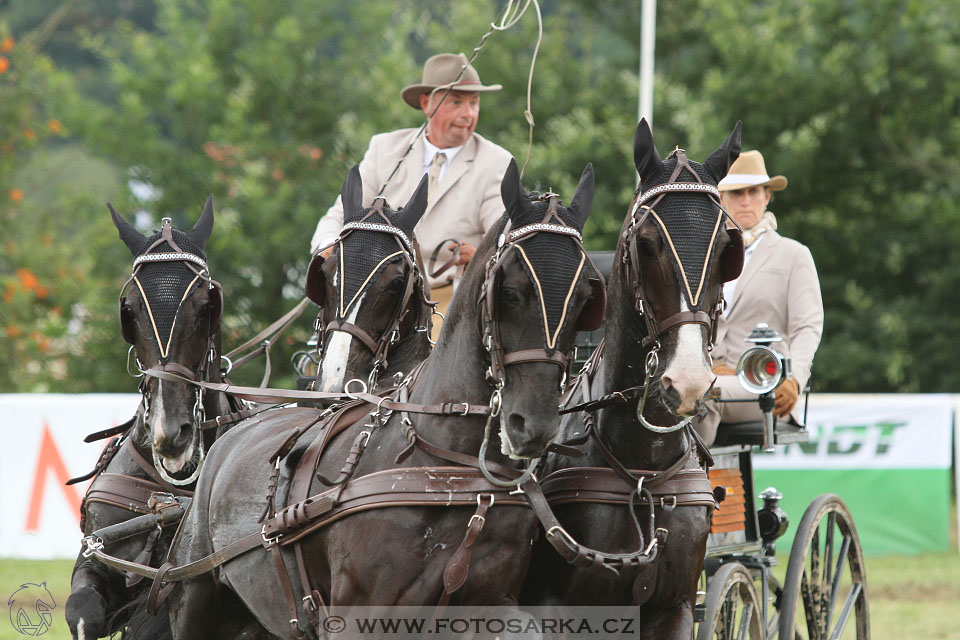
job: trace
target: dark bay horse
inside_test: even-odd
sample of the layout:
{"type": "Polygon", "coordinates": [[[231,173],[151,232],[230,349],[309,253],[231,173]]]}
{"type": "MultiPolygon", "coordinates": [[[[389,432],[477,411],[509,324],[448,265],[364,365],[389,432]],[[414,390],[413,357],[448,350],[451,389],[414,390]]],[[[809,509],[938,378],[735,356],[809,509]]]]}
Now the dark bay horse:
{"type": "MultiPolygon", "coordinates": [[[[506,213],[501,227],[488,234],[464,273],[435,350],[395,394],[361,410],[370,417],[336,429],[305,408],[283,410],[232,430],[214,446],[170,556],[170,563],[180,567],[255,535],[265,543],[219,567],[176,584],[167,602],[176,639],[216,636],[223,591],[235,593],[270,633],[283,637],[315,636],[317,621],[332,607],[367,604],[385,605],[498,604],[514,601],[528,561],[537,522],[520,497],[507,498],[521,472],[511,458],[538,458],[557,434],[559,389],[577,325],[588,324],[594,292],[579,237],[593,198],[593,171],[587,167],[569,207],[560,206],[557,195],[528,196],[520,185],[516,163],[511,163],[501,184],[506,213]],[[439,491],[425,478],[425,489],[394,495],[384,507],[346,510],[356,493],[371,499],[383,494],[362,492],[379,479],[396,475],[397,481],[386,485],[387,493],[416,477],[433,476],[439,491]],[[488,455],[488,468],[506,488],[480,475],[478,457],[492,422],[498,422],[502,441],[488,455]],[[263,497],[273,476],[277,508],[263,497]]],[[[424,209],[426,190],[417,191],[404,210],[413,215],[424,209]]]]}
{"type": "Polygon", "coordinates": [[[716,185],[740,153],[740,127],[702,164],[688,160],[680,148],[661,161],[646,121],[641,119],[634,140],[634,160],[642,182],[623,225],[614,260],[605,313],[605,338],[589,362],[566,406],[586,409],[563,416],[561,441],[582,443],[585,455],[579,459],[550,454],[540,482],[561,524],[548,534],[602,553],[585,555],[579,567],[568,563],[548,543],[538,543],[520,604],[539,605],[636,605],[641,638],[692,638],[695,599],[714,503],[702,462],[709,452],[697,447],[688,419],[697,413],[713,381],[710,358],[712,328],[721,309],[722,282],[738,276],[744,258],[739,233],[720,206],[716,185]],[[576,476],[591,467],[597,482],[577,484],[576,476]],[[595,561],[604,553],[612,555],[602,563],[595,561]],[[578,501],[589,493],[596,501],[578,501]]]}
{"type": "MultiPolygon", "coordinates": [[[[204,249],[215,223],[211,196],[194,228],[188,234],[173,228],[165,217],[161,231],[147,238],[110,208],[113,221],[135,260],[132,275],[121,293],[120,314],[123,337],[135,352],[139,368],[160,367],[199,380],[220,382],[220,323],[222,296],[219,285],[209,277],[204,249]]],[[[96,476],[83,502],[82,528],[85,535],[106,526],[123,522],[149,511],[147,503],[152,491],[189,496],[201,467],[205,451],[216,434],[214,430],[201,431],[202,422],[229,414],[232,409],[223,393],[203,393],[188,384],[143,377],[140,384],[142,402],[131,424],[117,431],[121,436],[110,442],[97,465],[96,476]]],[[[149,585],[112,570],[81,554],[75,566],[65,613],[73,638],[98,638],[120,630],[127,618],[119,612],[149,585]]],[[[106,550],[116,556],[145,563],[165,555],[173,535],[171,530],[141,534],[113,544],[106,550]]]]}

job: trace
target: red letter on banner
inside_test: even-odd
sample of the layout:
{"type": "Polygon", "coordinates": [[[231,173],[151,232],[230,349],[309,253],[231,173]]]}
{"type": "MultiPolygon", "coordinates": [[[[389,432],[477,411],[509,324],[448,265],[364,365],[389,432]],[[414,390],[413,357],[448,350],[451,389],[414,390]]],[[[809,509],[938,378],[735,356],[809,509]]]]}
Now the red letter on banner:
{"type": "Polygon", "coordinates": [[[77,494],[74,487],[65,484],[70,477],[50,431],[49,426],[45,421],[42,435],[42,439],[35,472],[28,513],[25,528],[28,532],[38,530],[43,501],[48,470],[52,470],[71,508],[79,524],[81,499],[77,494]]]}

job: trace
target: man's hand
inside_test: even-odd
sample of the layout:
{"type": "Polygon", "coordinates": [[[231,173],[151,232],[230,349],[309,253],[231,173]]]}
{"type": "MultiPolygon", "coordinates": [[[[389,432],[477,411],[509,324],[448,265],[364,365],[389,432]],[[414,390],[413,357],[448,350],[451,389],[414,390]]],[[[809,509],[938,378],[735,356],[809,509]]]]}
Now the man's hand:
{"type": "Polygon", "coordinates": [[[795,406],[798,400],[799,394],[799,383],[793,378],[788,378],[782,382],[775,390],[776,403],[774,409],[774,414],[779,418],[784,418],[788,416],[795,406]]]}
{"type": "Polygon", "coordinates": [[[459,258],[458,265],[467,265],[474,255],[476,251],[476,247],[466,242],[461,242],[459,248],[459,258]]]}
{"type": "Polygon", "coordinates": [[[335,245],[330,245],[321,252],[320,254],[323,259],[325,259],[329,257],[335,245]]]}
{"type": "Polygon", "coordinates": [[[717,375],[735,375],[737,374],[736,370],[728,366],[724,365],[715,365],[712,370],[713,373],[717,375]]]}

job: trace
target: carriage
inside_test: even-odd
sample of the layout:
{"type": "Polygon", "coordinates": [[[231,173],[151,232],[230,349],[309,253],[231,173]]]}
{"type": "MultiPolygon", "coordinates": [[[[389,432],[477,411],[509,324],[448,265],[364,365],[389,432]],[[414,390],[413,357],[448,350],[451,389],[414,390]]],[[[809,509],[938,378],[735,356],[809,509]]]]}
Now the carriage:
{"type": "MultiPolygon", "coordinates": [[[[744,500],[752,494],[751,440],[732,441],[710,453],[698,442],[687,417],[709,387],[710,371],[691,366],[690,354],[706,353],[719,310],[720,283],[738,275],[743,255],[737,228],[726,227],[714,186],[739,150],[739,129],[702,165],[690,162],[679,149],[661,161],[643,121],[635,139],[635,164],[648,187],[631,205],[621,242],[622,269],[608,256],[589,257],[578,243],[593,189],[593,170],[588,166],[569,208],[560,207],[558,195],[523,193],[514,164],[504,182],[504,202],[516,227],[491,234],[485,242],[486,257],[467,273],[445,336],[424,367],[399,366],[403,353],[418,363],[426,346],[425,322],[429,312],[409,234],[425,199],[419,190],[404,209],[386,214],[383,203],[360,207],[359,174],[349,176],[342,194],[357,216],[344,227],[338,260],[311,266],[306,289],[321,306],[319,345],[327,345],[331,331],[357,336],[340,378],[367,380],[334,410],[303,406],[264,412],[223,435],[211,452],[182,525],[191,535],[174,539],[168,562],[158,569],[107,555],[105,542],[173,522],[180,502],[157,514],[87,536],[87,554],[153,581],[147,602],[152,609],[171,591],[171,619],[193,634],[217,622],[214,605],[240,621],[246,608],[274,635],[300,636],[321,626],[327,600],[384,604],[413,597],[425,604],[518,602],[533,605],[560,595],[589,600],[613,574],[617,589],[649,626],[643,637],[688,637],[699,619],[699,638],[803,636],[784,612],[804,611],[813,638],[856,615],[857,638],[868,637],[861,551],[849,515],[837,498],[819,498],[804,517],[784,582],[773,578],[773,542],[785,524],[772,492],[759,515],[744,500]],[[590,276],[594,270],[608,274],[606,360],[592,353],[562,400],[567,416],[557,431],[558,406],[552,398],[567,371],[576,329],[596,329],[604,291],[590,276]],[[424,529],[448,554],[390,557],[400,569],[378,584],[333,581],[370,571],[390,543],[425,540],[424,529]],[[349,312],[370,283],[395,294],[370,296],[386,305],[372,313],[349,312]],[[350,241],[364,261],[348,293],[342,275],[350,241]],[[605,447],[599,433],[613,438],[651,438],[658,446],[605,447]],[[682,261],[673,248],[690,230],[690,210],[700,226],[682,261]],[[574,527],[560,521],[579,509],[598,514],[611,526],[591,527],[597,517],[581,517],[574,527]],[[495,417],[500,417],[502,452],[486,451],[495,417]],[[602,408],[585,433],[577,432],[576,418],[602,408]],[[217,581],[228,585],[237,598],[217,604],[217,581]],[[368,545],[350,559],[336,551],[345,543],[368,545]],[[507,385],[509,367],[526,367],[515,388],[507,385]],[[471,573],[471,556],[483,559],[483,570],[471,573]],[[692,604],[697,579],[702,583],[702,602],[692,604]],[[389,521],[377,514],[380,508],[399,509],[389,521]],[[359,536],[344,521],[381,536],[359,536]],[[644,288],[642,280],[664,275],[654,287],[644,288]],[[381,379],[390,392],[368,393],[381,379]],[[606,553],[605,535],[621,536],[606,553]],[[547,244],[519,246],[537,236],[547,244]],[[570,456],[583,458],[572,468],[563,459],[570,456]],[[523,320],[542,316],[542,328],[523,320]],[[393,366],[409,373],[393,380],[393,366]],[[715,460],[712,478],[703,469],[715,460]],[[408,337],[417,348],[402,350],[408,337]]],[[[244,397],[224,383],[184,379],[181,371],[164,364],[145,371],[151,378],[244,397]]],[[[322,400],[324,392],[272,390],[246,393],[246,398],[322,400]]],[[[786,431],[768,423],[759,433],[768,443],[785,442],[786,431]]],[[[598,333],[581,334],[581,356],[591,350],[598,333]]]]}

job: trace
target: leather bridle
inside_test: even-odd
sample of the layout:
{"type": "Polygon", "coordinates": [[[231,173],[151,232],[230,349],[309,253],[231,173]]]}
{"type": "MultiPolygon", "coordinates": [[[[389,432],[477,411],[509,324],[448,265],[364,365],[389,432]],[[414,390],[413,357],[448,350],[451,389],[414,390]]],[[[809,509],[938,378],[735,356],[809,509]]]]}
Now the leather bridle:
{"type": "Polygon", "coordinates": [[[498,275],[508,257],[513,253],[526,264],[541,303],[544,299],[541,282],[533,265],[519,242],[540,233],[550,233],[568,236],[574,240],[580,253],[580,260],[566,296],[567,303],[572,296],[585,266],[589,264],[599,279],[591,282],[594,287],[594,298],[576,320],[581,330],[593,330],[600,324],[595,319],[597,306],[603,307],[604,284],[600,272],[587,255],[582,245],[582,236],[578,230],[566,224],[558,215],[559,197],[551,192],[541,196],[541,201],[548,201],[547,212],[541,222],[503,231],[498,238],[498,248],[486,265],[485,277],[479,298],[482,338],[483,344],[490,357],[490,366],[487,371],[487,380],[499,391],[505,386],[507,377],[507,367],[527,362],[543,362],[560,366],[562,379],[567,370],[567,356],[558,349],[557,338],[563,325],[570,319],[566,317],[566,304],[560,321],[552,334],[546,320],[546,310],[543,306],[545,348],[520,350],[505,353],[499,331],[496,289],[498,285],[498,275]]]}
{"type": "MultiPolygon", "coordinates": [[[[135,339],[134,330],[125,318],[123,309],[126,299],[125,292],[132,282],[137,288],[146,308],[160,356],[160,362],[150,368],[151,372],[160,371],[175,374],[195,383],[208,379],[211,365],[219,362],[215,337],[222,313],[222,286],[210,277],[207,265],[203,258],[180,248],[172,236],[172,219],[163,217],[160,237],[134,260],[133,272],[121,289],[119,300],[122,329],[125,340],[131,343],[131,350],[135,349],[135,339]],[[139,272],[144,264],[158,262],[182,262],[194,273],[194,277],[185,289],[179,303],[165,343],[159,332],[158,324],[145,289],[139,278],[139,272]],[[198,365],[193,369],[169,359],[172,336],[184,302],[195,286],[208,286],[211,299],[209,328],[203,354],[198,365]],[[151,253],[153,249],[165,242],[174,251],[151,253]]],[[[166,475],[154,451],[154,464],[167,482],[178,485],[191,484],[197,477],[205,455],[203,438],[199,437],[200,460],[194,473],[186,480],[178,480],[166,475]]],[[[192,409],[195,425],[199,429],[206,419],[203,388],[195,384],[195,401],[192,409]]],[[[139,387],[143,400],[143,419],[146,424],[151,407],[151,399],[146,377],[142,377],[139,387]]],[[[138,378],[144,375],[145,368],[137,357],[138,378]]]]}
{"type": "MultiPolygon", "coordinates": [[[[389,351],[401,339],[400,328],[410,311],[408,305],[415,292],[421,292],[420,312],[414,330],[420,332],[428,332],[428,325],[422,311],[432,304],[426,299],[423,275],[417,264],[415,247],[405,232],[391,222],[383,211],[385,199],[377,198],[366,215],[359,221],[344,225],[335,244],[339,245],[340,295],[337,301],[339,315],[325,325],[322,320],[323,310],[318,314],[315,327],[319,335],[318,348],[320,357],[328,336],[335,331],[345,332],[356,338],[369,350],[373,357],[373,363],[366,385],[370,390],[376,385],[379,375],[387,370],[389,351]],[[367,331],[355,324],[341,319],[363,291],[372,283],[372,278],[382,265],[395,259],[398,255],[407,265],[404,288],[385,330],[376,340],[367,331]],[[344,241],[352,232],[357,230],[378,232],[392,235],[398,246],[398,251],[384,257],[366,277],[365,281],[351,301],[344,300],[344,241]]],[[[311,298],[323,307],[328,301],[311,298]]],[[[319,265],[313,265],[310,270],[319,269],[319,265]]]]}
{"type": "Polygon", "coordinates": [[[642,345],[649,348],[645,360],[646,379],[637,412],[638,418],[645,427],[654,431],[665,433],[681,429],[689,422],[690,417],[671,427],[661,427],[647,423],[642,414],[648,391],[659,367],[660,338],[666,333],[687,324],[698,324],[705,327],[709,336],[708,350],[712,349],[716,341],[719,319],[724,307],[722,291],[716,305],[707,312],[700,309],[682,311],[661,319],[656,318],[648,298],[648,288],[644,285],[636,237],[644,224],[651,219],[658,225],[680,272],[691,305],[698,307],[721,227],[725,228],[732,241],[721,256],[721,282],[736,278],[742,268],[742,239],[740,227],[720,204],[720,192],[716,186],[704,182],[690,164],[681,148],[670,154],[677,157],[677,163],[667,182],[644,191],[638,189],[631,206],[631,222],[624,231],[622,239],[625,248],[622,259],[634,294],[636,311],[646,324],[647,334],[642,345]],[[669,193],[696,193],[708,196],[716,206],[717,213],[696,291],[691,289],[685,265],[680,259],[668,229],[656,211],[656,207],[669,193]],[[695,178],[695,182],[678,182],[677,178],[684,169],[695,178]]]}

